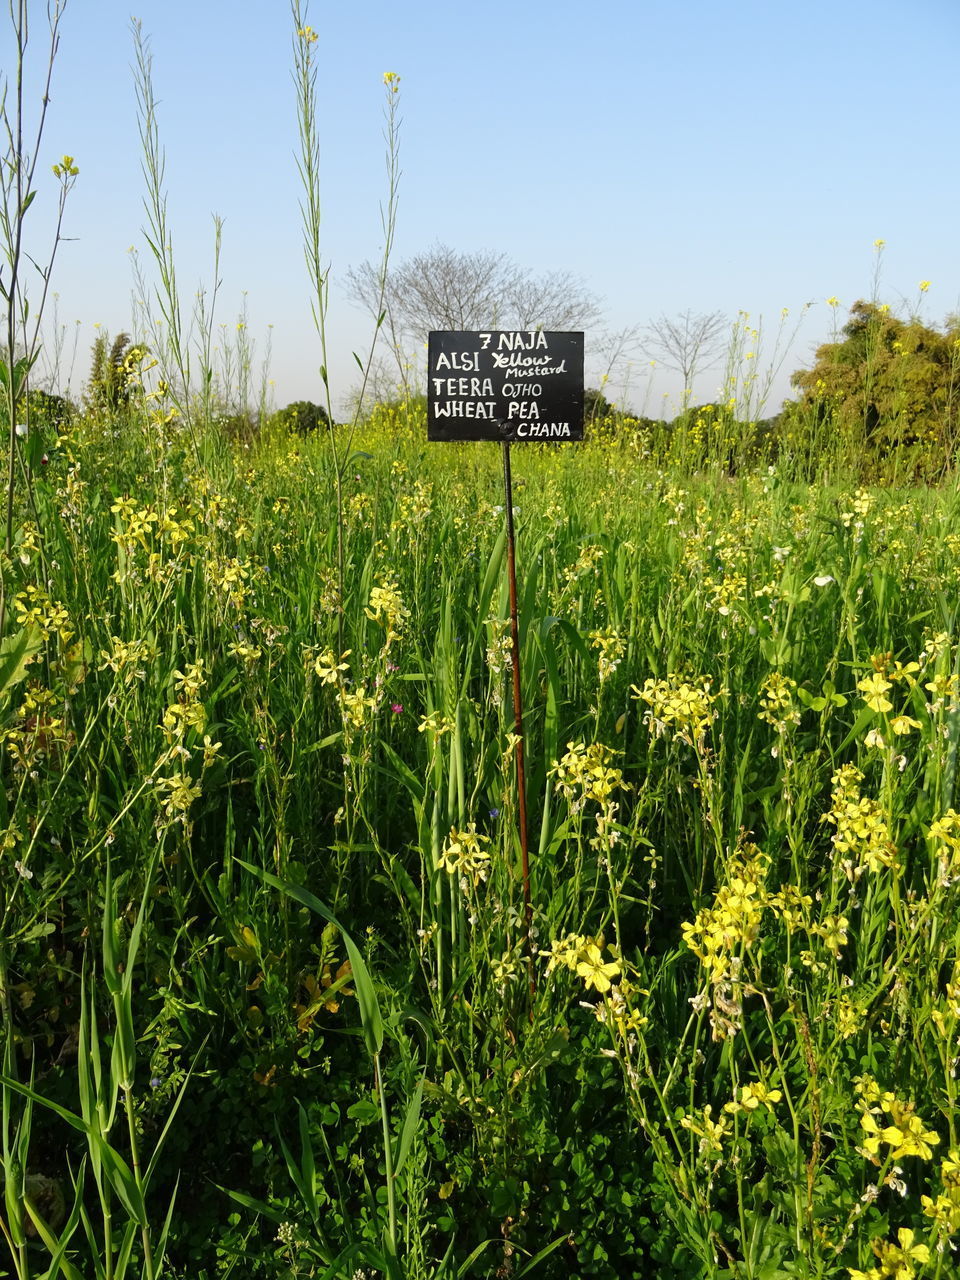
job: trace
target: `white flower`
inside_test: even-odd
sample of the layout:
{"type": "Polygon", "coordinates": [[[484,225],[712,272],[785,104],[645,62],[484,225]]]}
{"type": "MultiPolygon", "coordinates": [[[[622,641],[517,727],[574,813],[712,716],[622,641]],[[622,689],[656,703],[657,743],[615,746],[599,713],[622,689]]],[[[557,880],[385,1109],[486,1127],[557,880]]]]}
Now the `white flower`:
{"type": "Polygon", "coordinates": [[[823,587],[835,581],[833,576],[824,574],[814,577],[813,582],[818,587],[823,587]]]}

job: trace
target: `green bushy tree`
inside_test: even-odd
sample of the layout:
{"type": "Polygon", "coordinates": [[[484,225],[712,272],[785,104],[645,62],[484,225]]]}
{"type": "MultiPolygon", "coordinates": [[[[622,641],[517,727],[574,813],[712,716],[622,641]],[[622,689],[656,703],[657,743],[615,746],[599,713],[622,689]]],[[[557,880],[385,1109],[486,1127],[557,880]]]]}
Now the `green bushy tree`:
{"type": "Polygon", "coordinates": [[[950,317],[941,329],[932,327],[915,318],[899,318],[883,303],[860,301],[854,304],[838,338],[817,348],[813,367],[793,373],[792,382],[801,394],[789,413],[792,421],[802,416],[822,430],[840,434],[853,448],[864,448],[877,460],[897,449],[917,475],[934,476],[950,464],[956,450],[960,401],[960,317],[950,317]]]}
{"type": "Polygon", "coordinates": [[[297,401],[289,404],[274,414],[271,420],[271,425],[291,433],[306,435],[322,427],[329,428],[330,420],[327,410],[323,406],[307,401],[297,401]]]}
{"type": "Polygon", "coordinates": [[[33,388],[28,395],[31,419],[31,425],[52,429],[59,433],[67,427],[76,411],[75,407],[69,400],[58,394],[51,393],[39,388],[33,388]]]}

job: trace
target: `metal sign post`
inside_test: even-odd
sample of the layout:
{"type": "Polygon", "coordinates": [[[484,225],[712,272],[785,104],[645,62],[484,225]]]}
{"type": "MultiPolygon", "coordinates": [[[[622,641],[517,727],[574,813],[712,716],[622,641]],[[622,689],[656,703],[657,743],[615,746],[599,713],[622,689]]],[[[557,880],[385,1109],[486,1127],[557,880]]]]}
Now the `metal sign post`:
{"type": "Polygon", "coordinates": [[[530,879],[524,752],[523,710],[521,676],[521,658],[516,578],[515,535],[513,510],[510,442],[505,440],[502,445],[504,470],[508,581],[511,622],[513,692],[515,732],[517,739],[515,754],[518,798],[518,821],[528,954],[531,961],[531,991],[536,990],[531,954],[532,906],[530,879]]]}
{"type": "Polygon", "coordinates": [[[502,443],[504,472],[508,578],[511,621],[515,749],[518,801],[518,822],[531,996],[536,993],[532,943],[532,903],[528,843],[520,643],[516,577],[515,534],[510,449],[512,442],[556,443],[583,439],[583,333],[532,331],[447,331],[428,334],[428,441],[494,441],[502,443]]]}

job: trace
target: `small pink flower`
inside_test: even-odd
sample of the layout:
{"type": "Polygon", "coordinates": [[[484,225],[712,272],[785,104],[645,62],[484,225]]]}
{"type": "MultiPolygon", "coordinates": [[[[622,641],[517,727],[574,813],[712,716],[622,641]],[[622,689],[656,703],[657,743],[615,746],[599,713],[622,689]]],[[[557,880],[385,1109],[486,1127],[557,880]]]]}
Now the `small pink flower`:
{"type": "Polygon", "coordinates": [[[391,705],[391,709],[394,714],[401,714],[404,709],[402,704],[398,703],[394,703],[391,705]]]}

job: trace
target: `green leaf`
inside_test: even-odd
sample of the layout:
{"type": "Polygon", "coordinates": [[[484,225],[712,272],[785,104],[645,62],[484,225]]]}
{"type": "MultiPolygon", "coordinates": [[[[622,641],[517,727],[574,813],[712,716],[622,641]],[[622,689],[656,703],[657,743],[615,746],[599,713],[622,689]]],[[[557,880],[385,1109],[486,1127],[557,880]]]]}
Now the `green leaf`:
{"type": "Polygon", "coordinates": [[[351,1242],[333,1260],[325,1272],[317,1280],[337,1280],[353,1271],[353,1267],[345,1267],[344,1264],[360,1261],[373,1266],[386,1273],[388,1269],[388,1263],[369,1243],[351,1242]]]}
{"type": "Polygon", "coordinates": [[[137,1224],[132,1221],[127,1224],[118,1254],[114,1272],[115,1280],[122,1280],[130,1261],[137,1230],[137,1224]]]}
{"type": "Polygon", "coordinates": [[[132,997],[134,970],[150,899],[152,878],[157,855],[155,851],[148,859],[147,862],[140,906],[128,943],[123,979],[123,991],[126,996],[132,997]]]}
{"type": "Polygon", "coordinates": [[[46,1275],[52,1280],[62,1271],[67,1280],[83,1280],[82,1276],[70,1263],[66,1262],[64,1256],[70,1241],[80,1221],[83,1202],[83,1191],[85,1172],[85,1162],[81,1167],[78,1177],[74,1181],[74,1202],[69,1217],[53,1247],[49,1246],[51,1254],[51,1263],[46,1275]]]}
{"type": "Polygon", "coordinates": [[[136,1063],[136,1047],[131,1002],[125,999],[122,991],[114,999],[117,1024],[114,1036],[111,1057],[111,1070],[114,1078],[125,1091],[129,1091],[133,1085],[136,1063]]]}
{"type": "Polygon", "coordinates": [[[546,1257],[557,1249],[562,1244],[568,1240],[568,1235],[564,1234],[546,1246],[533,1256],[517,1274],[517,1280],[528,1274],[546,1257]]]}
{"type": "Polygon", "coordinates": [[[132,1171],[124,1159],[98,1131],[90,1130],[90,1136],[92,1143],[100,1148],[100,1155],[111,1186],[132,1219],[143,1228],[149,1226],[142,1195],[132,1171]]]}
{"type": "Polygon", "coordinates": [[[86,966],[84,965],[81,976],[80,1003],[80,1017],[77,1068],[81,1115],[85,1123],[89,1125],[94,1114],[97,1099],[92,1074],[94,1068],[90,1042],[90,1031],[96,1037],[96,1026],[88,1005],[86,986],[86,966]]]}
{"type": "Polygon", "coordinates": [[[319,1209],[316,1192],[316,1170],[312,1139],[310,1134],[308,1116],[298,1098],[297,1102],[299,1127],[301,1144],[301,1167],[304,1199],[314,1220],[318,1218],[319,1209]]]}
{"type": "Polygon", "coordinates": [[[425,1070],[418,1083],[407,1109],[394,1159],[394,1179],[398,1177],[407,1158],[414,1141],[419,1123],[426,1072],[425,1070]]]}
{"type": "MultiPolygon", "coordinates": [[[[405,787],[416,809],[424,802],[425,790],[423,780],[414,773],[398,753],[384,740],[380,745],[387,759],[393,767],[396,777],[405,787]]],[[[382,770],[385,775],[389,776],[388,770],[382,770]]]]}
{"type": "Polygon", "coordinates": [[[288,1213],[255,1198],[243,1192],[231,1190],[218,1184],[214,1184],[220,1191],[242,1206],[251,1209],[265,1217],[270,1221],[279,1224],[287,1220],[288,1213]]]}
{"type": "MultiPolygon", "coordinates": [[[[28,1196],[24,1196],[24,1203],[36,1230],[52,1257],[51,1265],[47,1271],[47,1276],[55,1276],[61,1271],[67,1280],[83,1280],[81,1273],[65,1260],[64,1256],[72,1231],[65,1230],[58,1239],[53,1233],[34,1207],[28,1196]]],[[[74,1219],[73,1228],[77,1225],[74,1219]]]]}
{"type": "Polygon", "coordinates": [[[104,894],[102,944],[104,975],[104,979],[111,996],[117,997],[121,988],[121,981],[118,966],[118,947],[116,909],[116,897],[113,882],[111,861],[108,855],[106,865],[104,894]]]}
{"type": "Polygon", "coordinates": [[[823,683],[822,692],[825,698],[835,706],[839,707],[843,707],[847,705],[848,699],[844,696],[836,692],[835,686],[832,681],[828,680],[823,683]]]}
{"type": "MultiPolygon", "coordinates": [[[[20,397],[29,373],[40,356],[39,346],[32,354],[23,356],[14,363],[14,393],[16,399],[20,397]]],[[[26,314],[29,304],[25,301],[23,319],[26,319],[26,314]]]]}
{"type": "Polygon", "coordinates": [[[7,1223],[14,1245],[19,1248],[25,1244],[26,1238],[23,1229],[23,1202],[21,1194],[22,1185],[22,1165],[18,1162],[5,1161],[6,1175],[3,1188],[7,1217],[7,1223]]]}
{"type": "Polygon", "coordinates": [[[154,1263],[156,1275],[160,1275],[164,1258],[168,1236],[179,1188],[180,1174],[178,1173],[165,1218],[163,1226],[156,1240],[154,1247],[154,1263]]]}
{"type": "Polygon", "coordinates": [[[51,922],[37,922],[30,927],[23,933],[19,935],[22,941],[28,942],[49,936],[56,931],[57,926],[51,922]]]}
{"type": "Polygon", "coordinates": [[[362,1125],[371,1124],[380,1118],[380,1110],[377,1104],[369,1099],[359,1099],[347,1109],[347,1116],[362,1125]]]}
{"type": "Polygon", "coordinates": [[[343,735],[343,731],[341,730],[314,743],[312,743],[303,748],[301,754],[305,756],[319,751],[324,750],[342,740],[343,735]]]}
{"type": "Polygon", "coordinates": [[[41,1105],[57,1114],[75,1129],[85,1134],[90,1132],[90,1128],[82,1118],[66,1108],[55,1102],[42,1096],[31,1088],[0,1072],[0,1084],[41,1105]]]}
{"type": "Polygon", "coordinates": [[[42,432],[32,425],[29,435],[24,442],[24,456],[29,467],[34,470],[41,466],[46,447],[42,432]]]}
{"type": "Polygon", "coordinates": [[[33,658],[42,648],[42,633],[39,628],[31,626],[22,629],[0,641],[0,698],[4,697],[12,688],[26,678],[28,668],[33,658]]]}
{"type": "Polygon", "coordinates": [[[473,1264],[490,1245],[494,1245],[498,1243],[495,1238],[489,1238],[478,1245],[464,1261],[456,1273],[458,1278],[465,1277],[468,1273],[473,1264]]]}

